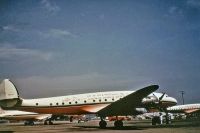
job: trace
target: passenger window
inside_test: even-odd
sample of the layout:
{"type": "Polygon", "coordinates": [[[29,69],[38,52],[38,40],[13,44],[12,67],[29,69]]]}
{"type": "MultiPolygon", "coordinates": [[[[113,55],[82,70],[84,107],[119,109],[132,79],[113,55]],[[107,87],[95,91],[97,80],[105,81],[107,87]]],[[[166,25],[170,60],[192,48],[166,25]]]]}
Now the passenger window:
{"type": "Polygon", "coordinates": [[[36,106],[38,106],[38,103],[36,103],[36,106]]]}
{"type": "Polygon", "coordinates": [[[59,105],[57,102],[56,105],[59,105]]]}
{"type": "Polygon", "coordinates": [[[52,103],[50,103],[50,106],[52,106],[52,103]]]}

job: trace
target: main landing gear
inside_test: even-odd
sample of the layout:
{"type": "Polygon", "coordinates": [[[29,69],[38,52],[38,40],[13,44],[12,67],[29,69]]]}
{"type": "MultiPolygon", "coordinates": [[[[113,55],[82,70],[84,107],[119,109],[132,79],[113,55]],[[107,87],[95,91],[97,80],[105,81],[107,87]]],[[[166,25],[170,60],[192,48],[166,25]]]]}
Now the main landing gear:
{"type": "Polygon", "coordinates": [[[106,129],[107,123],[101,116],[101,121],[99,123],[100,128],[104,129],[105,127],[106,129]]]}
{"type": "Polygon", "coordinates": [[[53,122],[50,120],[45,120],[44,123],[44,125],[53,125],[53,122]]]}
{"type": "Polygon", "coordinates": [[[164,124],[170,124],[171,122],[171,120],[168,112],[166,110],[165,115],[165,116],[161,114],[163,113],[160,113],[160,116],[154,116],[152,119],[152,125],[157,125],[158,123],[158,125],[166,123],[164,124]],[[163,119],[164,118],[166,119],[163,119]]]}
{"type": "Polygon", "coordinates": [[[115,128],[122,128],[123,126],[123,121],[121,120],[116,120],[114,123],[115,128]]]}
{"type": "Polygon", "coordinates": [[[27,125],[32,126],[35,125],[33,124],[35,123],[31,120],[32,121],[25,121],[24,124],[25,126],[29,126],[27,125]]]}
{"type": "MultiPolygon", "coordinates": [[[[123,126],[123,121],[118,119],[117,115],[116,117],[116,121],[114,123],[114,127],[118,129],[122,128],[123,126]]],[[[105,127],[106,129],[107,123],[101,116],[101,121],[99,123],[100,128],[104,129],[105,127]]]]}

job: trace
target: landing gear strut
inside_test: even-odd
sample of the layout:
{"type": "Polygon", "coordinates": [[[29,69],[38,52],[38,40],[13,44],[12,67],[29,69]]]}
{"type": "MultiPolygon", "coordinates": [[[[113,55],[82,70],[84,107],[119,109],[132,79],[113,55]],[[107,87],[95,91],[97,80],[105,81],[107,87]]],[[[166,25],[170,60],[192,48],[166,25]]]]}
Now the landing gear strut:
{"type": "Polygon", "coordinates": [[[170,122],[170,120],[168,112],[166,110],[166,124],[169,124],[170,122]]]}

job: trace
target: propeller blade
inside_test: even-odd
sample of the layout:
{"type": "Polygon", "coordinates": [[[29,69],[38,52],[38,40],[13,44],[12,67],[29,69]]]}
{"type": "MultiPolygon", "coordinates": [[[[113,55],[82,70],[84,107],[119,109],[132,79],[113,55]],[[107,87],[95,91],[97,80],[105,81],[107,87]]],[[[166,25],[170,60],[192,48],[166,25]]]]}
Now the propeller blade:
{"type": "Polygon", "coordinates": [[[161,101],[166,93],[162,93],[164,94],[159,98],[159,101],[161,101]]]}
{"type": "Polygon", "coordinates": [[[153,92],[153,96],[159,101],[159,99],[153,92]]]}

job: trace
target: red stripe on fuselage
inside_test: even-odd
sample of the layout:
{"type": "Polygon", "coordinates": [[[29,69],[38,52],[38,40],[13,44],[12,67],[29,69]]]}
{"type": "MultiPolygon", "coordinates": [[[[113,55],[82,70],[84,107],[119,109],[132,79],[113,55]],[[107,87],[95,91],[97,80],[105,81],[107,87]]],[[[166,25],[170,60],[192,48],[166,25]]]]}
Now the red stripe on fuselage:
{"type": "Polygon", "coordinates": [[[44,107],[38,107],[40,106],[34,107],[36,106],[32,107],[27,107],[29,106],[25,107],[21,106],[22,107],[17,107],[16,109],[24,111],[40,113],[47,114],[66,114],[73,115],[78,114],[76,115],[91,113],[95,113],[104,108],[108,105],[110,104],[94,104],[92,105],[81,105],[71,106],[73,105],[69,106],[56,106],[50,107],[52,106],[44,107]]]}

